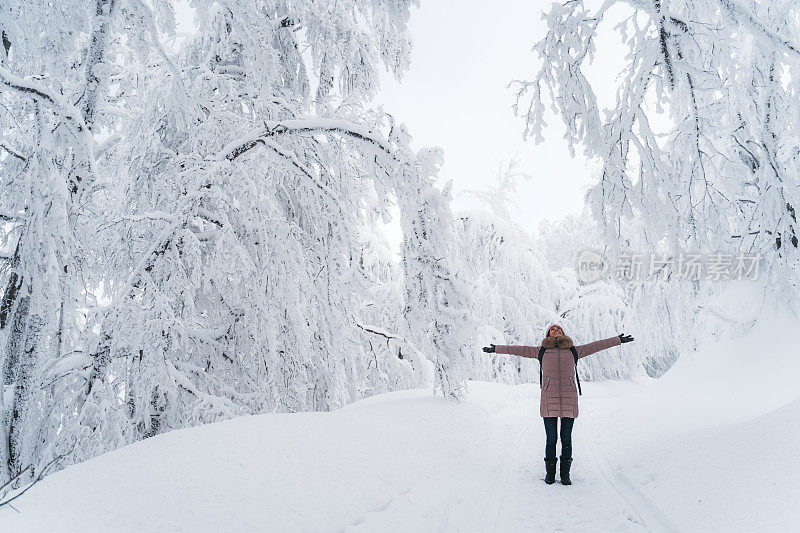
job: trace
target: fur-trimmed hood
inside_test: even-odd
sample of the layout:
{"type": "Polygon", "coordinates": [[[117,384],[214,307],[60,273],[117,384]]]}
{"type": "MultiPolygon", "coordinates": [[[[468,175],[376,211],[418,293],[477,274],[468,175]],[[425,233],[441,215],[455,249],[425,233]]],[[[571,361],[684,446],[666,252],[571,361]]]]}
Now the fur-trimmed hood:
{"type": "Polygon", "coordinates": [[[547,337],[542,341],[541,346],[545,348],[569,348],[573,346],[573,340],[568,336],[564,335],[559,337],[547,337]]]}

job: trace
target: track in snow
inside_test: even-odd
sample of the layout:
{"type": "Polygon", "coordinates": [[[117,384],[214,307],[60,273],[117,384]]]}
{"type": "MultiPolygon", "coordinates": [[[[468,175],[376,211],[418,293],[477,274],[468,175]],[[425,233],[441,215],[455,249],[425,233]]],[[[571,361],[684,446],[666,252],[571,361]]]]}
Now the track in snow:
{"type": "Polygon", "coordinates": [[[669,527],[659,527],[662,522],[650,516],[658,511],[645,512],[639,510],[645,505],[632,502],[633,498],[618,497],[620,490],[604,472],[592,449],[581,454],[588,459],[581,465],[586,469],[573,478],[573,486],[563,487],[558,480],[554,485],[546,485],[543,480],[544,464],[530,457],[532,449],[538,450],[543,443],[538,439],[532,439],[532,432],[538,422],[527,423],[514,441],[493,486],[493,491],[496,495],[488,509],[486,527],[480,529],[500,532],[513,531],[529,531],[535,529],[554,531],[595,531],[599,530],[640,531],[644,530],[671,531],[669,527]],[[611,485],[614,490],[608,490],[606,484],[611,485]]]}
{"type": "MultiPolygon", "coordinates": [[[[581,438],[596,469],[626,504],[635,514],[648,531],[669,532],[678,531],[663,515],[652,501],[633,485],[630,480],[620,472],[613,469],[603,460],[599,456],[591,438],[581,431],[581,438]]],[[[585,431],[589,431],[588,426],[585,431]]]]}
{"type": "Polygon", "coordinates": [[[519,454],[520,446],[527,436],[534,424],[532,421],[520,434],[516,440],[513,448],[505,464],[502,484],[497,492],[500,494],[499,501],[496,505],[497,509],[492,524],[492,531],[495,531],[504,506],[508,490],[510,475],[513,466],[519,466],[519,462],[515,460],[519,454]]]}

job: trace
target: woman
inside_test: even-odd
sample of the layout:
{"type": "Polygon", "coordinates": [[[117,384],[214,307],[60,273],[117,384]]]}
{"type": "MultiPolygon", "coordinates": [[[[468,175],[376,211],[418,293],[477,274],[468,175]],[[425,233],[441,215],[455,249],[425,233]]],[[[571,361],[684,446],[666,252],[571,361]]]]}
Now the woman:
{"type": "MultiPolygon", "coordinates": [[[[569,473],[572,460],[571,434],[574,421],[578,414],[578,392],[575,385],[576,368],[574,355],[571,349],[573,345],[571,338],[566,336],[559,325],[553,324],[547,330],[546,335],[540,346],[491,345],[483,348],[484,352],[515,355],[537,359],[540,348],[545,348],[541,363],[542,377],[540,407],[540,414],[544,420],[546,435],[545,461],[546,467],[545,483],[552,484],[555,480],[556,460],[557,422],[561,416],[561,453],[560,476],[562,484],[567,485],[571,484],[569,473]]],[[[633,341],[633,337],[620,334],[613,337],[574,347],[579,359],[608,348],[633,341]]]]}

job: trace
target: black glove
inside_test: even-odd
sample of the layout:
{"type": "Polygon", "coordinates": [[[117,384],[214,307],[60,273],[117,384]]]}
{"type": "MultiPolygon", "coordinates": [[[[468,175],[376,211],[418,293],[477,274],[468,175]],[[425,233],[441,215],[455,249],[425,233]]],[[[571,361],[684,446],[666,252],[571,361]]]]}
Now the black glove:
{"type": "Polygon", "coordinates": [[[488,347],[483,347],[483,351],[487,353],[495,353],[495,344],[490,344],[490,346],[488,347]]]}
{"type": "Polygon", "coordinates": [[[634,339],[630,335],[620,334],[618,335],[622,343],[632,342],[634,339]]]}

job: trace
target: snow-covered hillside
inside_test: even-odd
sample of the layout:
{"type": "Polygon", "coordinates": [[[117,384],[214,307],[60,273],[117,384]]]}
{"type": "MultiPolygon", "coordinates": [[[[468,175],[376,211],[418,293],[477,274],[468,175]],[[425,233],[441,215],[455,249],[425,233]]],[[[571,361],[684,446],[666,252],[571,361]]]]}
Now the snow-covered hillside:
{"type": "Polygon", "coordinates": [[[800,509],[792,502],[800,484],[800,464],[793,454],[800,446],[800,398],[796,385],[800,359],[793,337],[799,325],[786,314],[766,314],[735,343],[709,339],[697,352],[682,358],[662,379],[631,382],[586,383],[575,428],[573,486],[547,485],[542,481],[544,433],[538,410],[538,384],[504,385],[470,381],[468,401],[458,404],[430,396],[430,391],[420,389],[379,395],[330,413],[273,414],[250,416],[153,437],[51,475],[9,507],[0,508],[0,531],[28,532],[253,531],[715,531],[790,530],[800,519],[800,509]]]}

